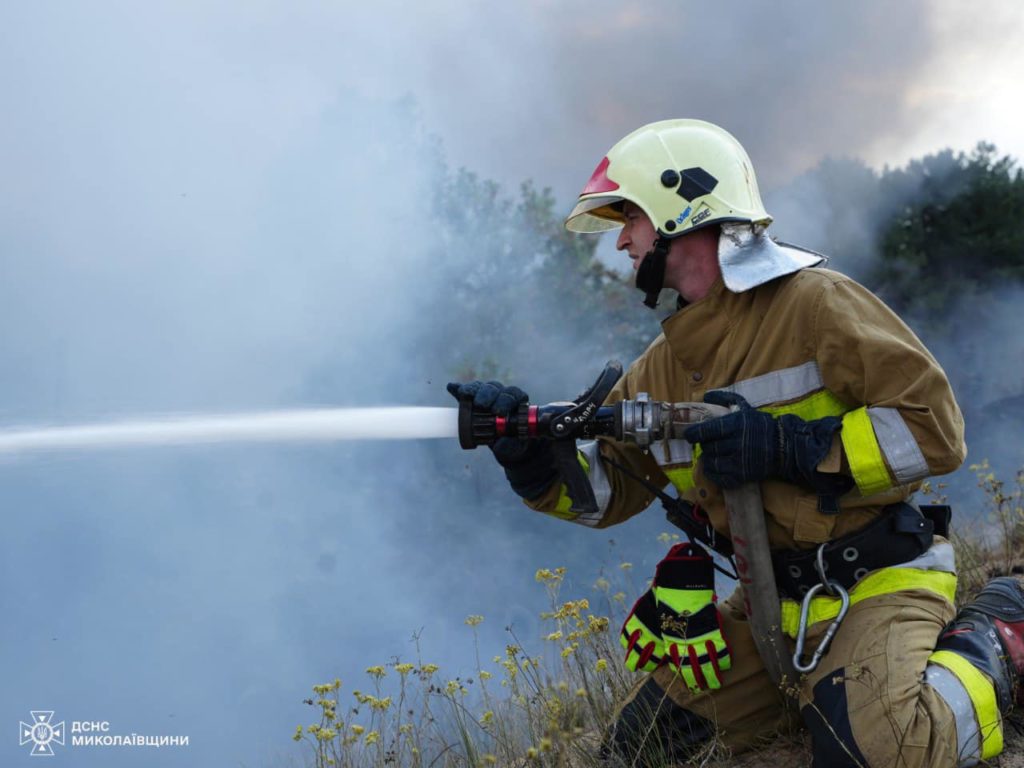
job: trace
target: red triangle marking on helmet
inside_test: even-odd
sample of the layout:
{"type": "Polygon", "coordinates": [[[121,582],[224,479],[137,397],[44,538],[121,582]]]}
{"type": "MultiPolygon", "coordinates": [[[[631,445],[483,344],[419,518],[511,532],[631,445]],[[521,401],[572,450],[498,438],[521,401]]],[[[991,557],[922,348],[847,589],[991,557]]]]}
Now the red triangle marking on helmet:
{"type": "Polygon", "coordinates": [[[609,160],[606,155],[597,167],[581,193],[581,195],[596,193],[610,192],[618,189],[619,185],[607,177],[607,171],[609,164],[609,160]]]}

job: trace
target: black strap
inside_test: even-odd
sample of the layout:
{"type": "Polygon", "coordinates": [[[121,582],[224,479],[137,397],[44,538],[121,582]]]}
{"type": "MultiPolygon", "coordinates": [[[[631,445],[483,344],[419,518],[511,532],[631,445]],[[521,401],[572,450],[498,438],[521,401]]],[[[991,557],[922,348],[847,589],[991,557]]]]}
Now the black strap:
{"type": "MultiPolygon", "coordinates": [[[[602,460],[619,470],[629,478],[639,483],[659,499],[666,511],[666,520],[686,533],[689,538],[709,546],[716,552],[732,562],[733,548],[730,540],[719,536],[706,516],[702,518],[696,512],[697,507],[683,499],[671,496],[639,476],[618,462],[598,452],[602,460]]],[[[714,562],[715,569],[734,580],[738,580],[738,575],[734,572],[731,573],[714,562]]]]}
{"type": "MultiPolygon", "coordinates": [[[[916,508],[908,503],[902,502],[884,507],[882,514],[860,530],[826,543],[822,553],[826,576],[849,590],[862,578],[872,571],[910,561],[921,555],[931,546],[934,528],[933,523],[916,508]]],[[[795,600],[801,600],[810,588],[822,582],[816,566],[817,548],[808,550],[774,552],[772,556],[777,585],[781,594],[795,600]]]]}

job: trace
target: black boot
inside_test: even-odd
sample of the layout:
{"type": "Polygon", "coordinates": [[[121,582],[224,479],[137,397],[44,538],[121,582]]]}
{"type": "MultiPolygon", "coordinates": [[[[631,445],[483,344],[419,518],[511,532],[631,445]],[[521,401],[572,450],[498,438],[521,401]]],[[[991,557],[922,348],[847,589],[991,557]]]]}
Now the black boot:
{"type": "Polygon", "coordinates": [[[989,677],[993,682],[1000,711],[1005,714],[1016,705],[1024,705],[1024,597],[1024,582],[1014,577],[999,577],[990,581],[970,604],[966,605],[940,635],[936,649],[955,652],[989,677]]]}

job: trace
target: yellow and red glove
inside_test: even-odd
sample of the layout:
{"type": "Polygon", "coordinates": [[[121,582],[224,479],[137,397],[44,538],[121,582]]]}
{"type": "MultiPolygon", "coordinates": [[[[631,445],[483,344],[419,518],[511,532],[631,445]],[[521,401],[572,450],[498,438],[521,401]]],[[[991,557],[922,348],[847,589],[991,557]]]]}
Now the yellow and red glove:
{"type": "Polygon", "coordinates": [[[658,630],[659,619],[653,590],[649,589],[636,601],[623,626],[620,635],[620,643],[626,651],[625,665],[632,671],[652,671],[663,663],[663,652],[662,639],[658,630]]]}
{"type": "Polygon", "coordinates": [[[722,633],[721,620],[716,604],[717,600],[714,590],[714,568],[711,556],[701,547],[692,543],[676,544],[657,567],[653,588],[664,657],[692,691],[721,688],[721,673],[731,668],[731,658],[728,644],[722,633]]]}

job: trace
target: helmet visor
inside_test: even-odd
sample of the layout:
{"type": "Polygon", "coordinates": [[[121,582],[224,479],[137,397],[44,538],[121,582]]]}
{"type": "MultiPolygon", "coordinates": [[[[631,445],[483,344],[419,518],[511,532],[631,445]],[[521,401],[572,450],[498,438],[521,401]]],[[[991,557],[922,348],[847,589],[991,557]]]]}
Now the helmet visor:
{"type": "Polygon", "coordinates": [[[623,198],[619,196],[599,196],[582,200],[576,205],[567,218],[565,224],[567,230],[579,233],[597,233],[616,229],[624,225],[624,217],[620,209],[623,198]]]}

